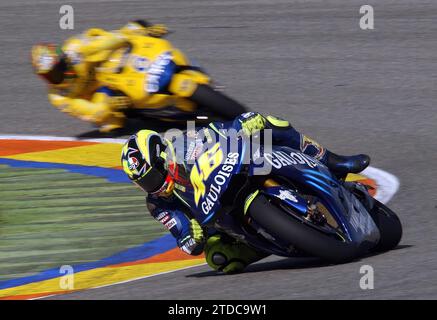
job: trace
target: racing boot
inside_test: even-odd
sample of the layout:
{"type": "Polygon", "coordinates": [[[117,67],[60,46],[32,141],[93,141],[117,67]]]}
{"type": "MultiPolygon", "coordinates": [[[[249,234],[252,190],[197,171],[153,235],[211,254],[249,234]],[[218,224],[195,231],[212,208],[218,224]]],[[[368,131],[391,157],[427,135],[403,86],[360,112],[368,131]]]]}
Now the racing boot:
{"type": "Polygon", "coordinates": [[[208,238],[207,242],[204,249],[206,260],[209,266],[216,271],[221,271],[227,274],[238,273],[243,271],[248,265],[261,259],[267,256],[265,253],[260,253],[246,245],[231,238],[225,235],[217,234],[208,238]]]}
{"type": "Polygon", "coordinates": [[[344,178],[349,173],[358,173],[364,170],[368,166],[370,162],[370,158],[368,155],[362,154],[350,156],[344,156],[338,155],[327,150],[325,157],[325,162],[328,167],[337,177],[344,178]]]}
{"type": "Polygon", "coordinates": [[[338,155],[325,148],[318,143],[314,140],[303,134],[299,134],[301,143],[299,144],[300,150],[304,153],[313,157],[325,164],[336,177],[340,179],[344,179],[348,173],[358,173],[364,170],[368,166],[370,162],[370,158],[368,155],[362,154],[347,156],[338,155]]]}

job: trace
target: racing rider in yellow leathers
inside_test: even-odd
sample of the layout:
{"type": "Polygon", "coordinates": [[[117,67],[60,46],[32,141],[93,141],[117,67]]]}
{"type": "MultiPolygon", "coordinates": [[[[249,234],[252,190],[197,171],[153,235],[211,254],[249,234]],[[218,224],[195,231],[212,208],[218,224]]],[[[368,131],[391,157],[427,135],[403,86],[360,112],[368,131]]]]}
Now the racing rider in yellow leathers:
{"type": "Polygon", "coordinates": [[[135,20],[116,31],[110,32],[96,28],[89,29],[84,33],[69,39],[61,47],[54,44],[40,44],[32,47],[32,63],[36,74],[48,82],[49,88],[48,98],[53,105],[60,110],[83,120],[91,122],[100,127],[101,132],[108,132],[123,127],[125,123],[125,116],[120,112],[130,106],[130,98],[106,87],[98,87],[94,75],[95,67],[108,58],[113,51],[126,45],[128,35],[143,35],[151,37],[161,37],[169,33],[164,25],[152,25],[143,20],[135,20]]]}

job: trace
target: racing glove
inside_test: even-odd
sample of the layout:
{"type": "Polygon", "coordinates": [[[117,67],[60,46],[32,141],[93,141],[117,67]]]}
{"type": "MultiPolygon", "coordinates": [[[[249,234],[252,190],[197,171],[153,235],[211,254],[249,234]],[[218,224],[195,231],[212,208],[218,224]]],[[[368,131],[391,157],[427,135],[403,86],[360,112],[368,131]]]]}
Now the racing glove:
{"type": "Polygon", "coordinates": [[[167,27],[163,24],[156,24],[149,26],[147,29],[148,35],[152,37],[156,37],[159,38],[164,36],[169,33],[169,31],[167,27]]]}
{"type": "Polygon", "coordinates": [[[204,236],[202,228],[199,224],[195,219],[191,219],[190,222],[190,235],[198,245],[204,242],[204,236]]]}
{"type": "Polygon", "coordinates": [[[178,245],[182,251],[188,254],[193,255],[198,255],[203,252],[205,240],[202,228],[194,218],[189,221],[189,233],[184,237],[178,241],[178,245]]]}
{"type": "Polygon", "coordinates": [[[249,136],[265,128],[266,126],[266,118],[260,114],[259,113],[251,112],[250,112],[242,114],[239,118],[239,120],[243,133],[248,136],[249,136]]]}
{"type": "Polygon", "coordinates": [[[167,26],[163,24],[152,24],[143,19],[131,21],[119,30],[122,34],[129,35],[151,36],[152,37],[161,38],[169,33],[167,26]]]}

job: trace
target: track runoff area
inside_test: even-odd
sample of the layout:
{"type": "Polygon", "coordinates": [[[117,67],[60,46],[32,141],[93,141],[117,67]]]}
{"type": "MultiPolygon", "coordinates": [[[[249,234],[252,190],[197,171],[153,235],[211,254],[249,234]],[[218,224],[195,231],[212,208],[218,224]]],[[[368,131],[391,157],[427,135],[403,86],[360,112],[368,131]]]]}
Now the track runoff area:
{"type": "MultiPolygon", "coordinates": [[[[124,139],[102,139],[80,140],[69,137],[0,135],[0,175],[5,183],[0,188],[3,210],[14,213],[15,219],[4,222],[5,238],[2,250],[11,249],[6,257],[9,263],[0,273],[6,273],[0,280],[0,299],[6,300],[23,299],[37,299],[95,288],[105,287],[161,275],[205,264],[203,256],[192,257],[181,252],[176,246],[173,237],[145,212],[144,196],[133,187],[121,168],[119,157],[124,139]],[[119,245],[108,246],[108,241],[119,245]],[[100,192],[102,199],[96,199],[100,192]],[[26,202],[21,201],[26,197],[26,202]]],[[[399,182],[395,176],[381,169],[370,167],[361,173],[348,175],[348,180],[358,181],[371,186],[374,197],[386,204],[398,190],[399,182]]]]}

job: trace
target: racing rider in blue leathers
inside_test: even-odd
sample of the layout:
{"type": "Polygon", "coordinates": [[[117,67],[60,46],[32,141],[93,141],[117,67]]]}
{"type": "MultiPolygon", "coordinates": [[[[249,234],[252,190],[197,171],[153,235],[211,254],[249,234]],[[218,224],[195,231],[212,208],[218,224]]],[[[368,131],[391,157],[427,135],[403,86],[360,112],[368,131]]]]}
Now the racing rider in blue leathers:
{"type": "MultiPolygon", "coordinates": [[[[214,269],[228,273],[240,272],[248,265],[266,256],[256,251],[250,247],[223,234],[209,230],[203,230],[197,221],[193,219],[186,205],[174,194],[175,164],[166,157],[164,150],[174,148],[172,142],[165,139],[156,132],[148,130],[142,130],[129,138],[122,149],[122,164],[124,170],[131,180],[147,193],[147,207],[154,218],[166,226],[175,238],[180,249],[191,255],[198,255],[204,252],[208,265],[214,269]]],[[[343,156],[338,155],[322,147],[319,143],[295,130],[287,121],[271,116],[266,116],[253,112],[248,112],[230,122],[209,124],[215,130],[234,128],[237,132],[241,130],[245,135],[251,135],[263,129],[272,129],[272,144],[288,146],[315,158],[327,166],[335,175],[344,176],[348,173],[359,173],[368,166],[370,159],[367,155],[343,156]]]]}

